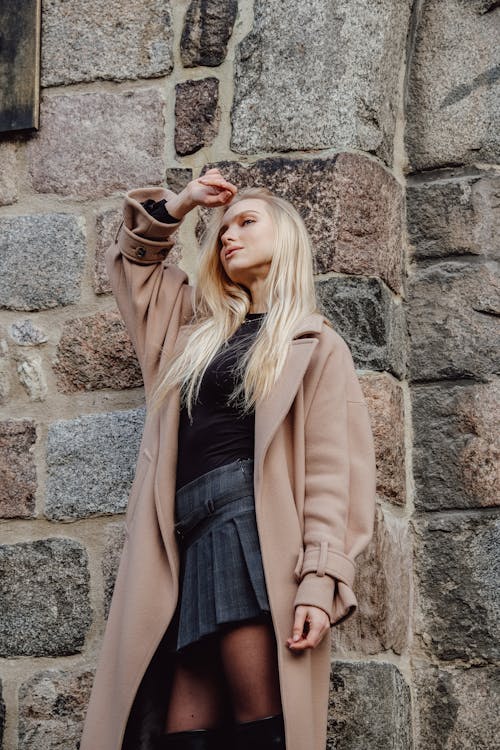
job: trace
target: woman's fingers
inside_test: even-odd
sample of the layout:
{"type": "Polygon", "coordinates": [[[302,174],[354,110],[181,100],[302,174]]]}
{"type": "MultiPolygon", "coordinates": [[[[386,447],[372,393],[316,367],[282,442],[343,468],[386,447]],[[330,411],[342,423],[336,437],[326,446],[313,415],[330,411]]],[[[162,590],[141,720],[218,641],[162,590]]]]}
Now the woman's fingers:
{"type": "Polygon", "coordinates": [[[321,641],[326,633],[330,628],[330,622],[327,614],[319,608],[312,606],[308,607],[300,605],[295,608],[295,616],[292,634],[291,638],[287,639],[287,644],[290,649],[294,651],[302,651],[306,649],[316,647],[321,641]]]}
{"type": "Polygon", "coordinates": [[[232,197],[232,193],[229,191],[225,191],[222,193],[218,193],[215,195],[210,196],[206,196],[204,203],[207,207],[214,206],[223,205],[232,197]]]}
{"type": "Polygon", "coordinates": [[[199,182],[206,185],[223,188],[229,190],[234,194],[237,192],[237,187],[233,184],[224,179],[221,175],[217,174],[208,176],[206,172],[202,177],[198,178],[199,182]]]}

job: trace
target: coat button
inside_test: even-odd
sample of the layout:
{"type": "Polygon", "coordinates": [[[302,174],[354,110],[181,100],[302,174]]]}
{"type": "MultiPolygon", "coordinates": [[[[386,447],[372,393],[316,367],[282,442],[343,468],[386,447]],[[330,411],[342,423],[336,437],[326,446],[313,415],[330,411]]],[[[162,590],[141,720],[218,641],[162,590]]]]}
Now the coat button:
{"type": "Polygon", "coordinates": [[[168,252],[168,248],[161,248],[158,253],[164,257],[166,256],[168,252]]]}
{"type": "Polygon", "coordinates": [[[145,248],[141,247],[138,247],[136,250],[136,256],[141,258],[145,256],[146,255],[146,251],[145,248]]]}

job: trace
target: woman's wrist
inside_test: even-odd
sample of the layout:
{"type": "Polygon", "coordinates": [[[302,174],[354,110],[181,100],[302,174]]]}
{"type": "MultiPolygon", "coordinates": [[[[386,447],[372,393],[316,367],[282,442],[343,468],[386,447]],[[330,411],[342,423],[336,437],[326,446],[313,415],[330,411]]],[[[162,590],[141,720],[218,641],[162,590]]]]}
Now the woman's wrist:
{"type": "Polygon", "coordinates": [[[166,209],[172,218],[176,218],[180,221],[186,214],[194,208],[196,204],[190,199],[185,189],[177,195],[169,199],[165,205],[166,209]]]}

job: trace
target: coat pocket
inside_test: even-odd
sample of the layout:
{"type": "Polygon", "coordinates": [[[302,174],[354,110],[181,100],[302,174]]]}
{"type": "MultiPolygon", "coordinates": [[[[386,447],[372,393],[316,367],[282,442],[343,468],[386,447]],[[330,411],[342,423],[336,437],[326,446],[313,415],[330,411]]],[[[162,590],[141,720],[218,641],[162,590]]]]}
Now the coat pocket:
{"type": "Polygon", "coordinates": [[[125,527],[128,534],[130,531],[136,511],[141,495],[145,480],[149,470],[152,465],[152,457],[147,449],[143,449],[140,453],[137,462],[134,479],[130,490],[125,518],[125,527]]]}

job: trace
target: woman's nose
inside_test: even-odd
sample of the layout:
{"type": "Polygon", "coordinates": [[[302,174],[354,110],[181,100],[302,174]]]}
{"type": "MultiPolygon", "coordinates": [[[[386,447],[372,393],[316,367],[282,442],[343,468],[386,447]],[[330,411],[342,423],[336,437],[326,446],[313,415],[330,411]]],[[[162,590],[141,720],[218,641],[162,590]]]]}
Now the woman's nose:
{"type": "Polygon", "coordinates": [[[224,246],[231,243],[234,242],[235,238],[235,233],[232,231],[226,230],[222,236],[221,235],[221,239],[224,246]]]}

